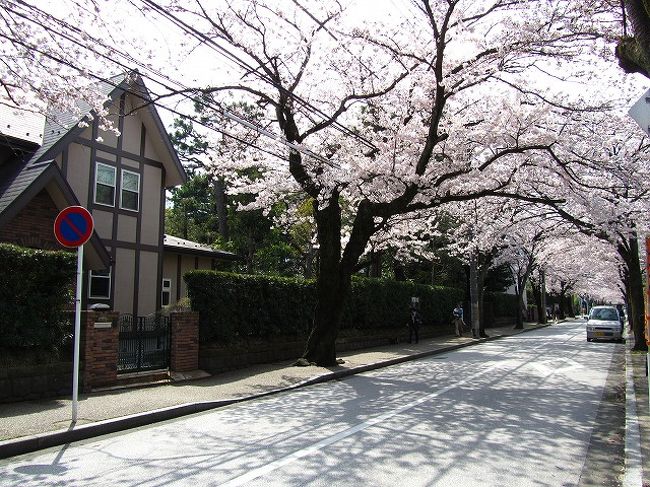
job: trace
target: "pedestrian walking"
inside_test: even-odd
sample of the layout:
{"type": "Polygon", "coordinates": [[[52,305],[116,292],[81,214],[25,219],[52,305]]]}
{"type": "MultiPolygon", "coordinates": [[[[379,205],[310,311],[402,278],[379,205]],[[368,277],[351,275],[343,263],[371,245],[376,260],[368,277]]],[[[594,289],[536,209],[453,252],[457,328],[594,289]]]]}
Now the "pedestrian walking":
{"type": "Polygon", "coordinates": [[[456,307],[453,311],[453,321],[455,326],[456,336],[461,337],[466,326],[463,317],[464,314],[462,306],[462,302],[459,302],[456,307]]]}
{"type": "Polygon", "coordinates": [[[408,323],[409,331],[409,343],[413,343],[413,339],[417,345],[419,342],[419,328],[422,323],[422,318],[419,309],[419,301],[413,300],[412,299],[410,307],[410,319],[408,323]]]}

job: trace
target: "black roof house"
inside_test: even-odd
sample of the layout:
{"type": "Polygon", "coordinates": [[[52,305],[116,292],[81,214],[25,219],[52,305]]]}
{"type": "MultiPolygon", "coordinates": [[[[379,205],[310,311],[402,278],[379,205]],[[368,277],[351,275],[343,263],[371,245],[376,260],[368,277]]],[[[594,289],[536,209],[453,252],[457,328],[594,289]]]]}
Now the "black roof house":
{"type": "MultiPolygon", "coordinates": [[[[46,190],[59,209],[73,205],[79,205],[79,201],[54,160],[71,141],[86,129],[79,124],[83,119],[92,115],[91,107],[83,102],[78,102],[79,114],[59,113],[53,118],[42,122],[42,139],[35,129],[37,123],[23,124],[15,109],[4,106],[0,113],[0,228],[6,225],[42,190],[46,190]]],[[[130,74],[125,73],[98,83],[99,91],[110,100],[118,99],[126,90],[136,94],[143,102],[143,109],[162,134],[166,134],[163,124],[150,102],[151,98],[139,75],[135,72],[130,74]]],[[[96,232],[94,232],[86,248],[85,256],[86,266],[91,269],[104,269],[110,265],[110,257],[96,232]]],[[[169,150],[170,164],[179,170],[170,172],[182,175],[169,182],[171,186],[184,182],[185,172],[168,138],[164,137],[162,141],[169,150]]]]}

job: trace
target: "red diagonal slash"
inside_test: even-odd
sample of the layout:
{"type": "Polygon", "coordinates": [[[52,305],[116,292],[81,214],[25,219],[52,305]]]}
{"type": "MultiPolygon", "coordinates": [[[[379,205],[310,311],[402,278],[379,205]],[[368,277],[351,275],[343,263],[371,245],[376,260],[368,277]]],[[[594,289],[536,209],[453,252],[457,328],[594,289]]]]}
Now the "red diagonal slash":
{"type": "Polygon", "coordinates": [[[64,219],[64,220],[68,225],[73,232],[77,234],[77,235],[81,240],[84,236],[84,235],[75,225],[68,215],[66,215],[64,219]]]}

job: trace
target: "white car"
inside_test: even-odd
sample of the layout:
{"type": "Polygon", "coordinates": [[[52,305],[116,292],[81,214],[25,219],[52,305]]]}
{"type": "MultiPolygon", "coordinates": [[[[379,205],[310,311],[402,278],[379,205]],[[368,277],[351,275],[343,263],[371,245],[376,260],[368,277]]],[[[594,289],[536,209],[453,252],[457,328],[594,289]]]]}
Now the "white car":
{"type": "Polygon", "coordinates": [[[588,320],[586,324],[587,342],[597,339],[615,340],[622,342],[622,336],[623,326],[617,309],[612,306],[596,306],[590,311],[588,320]]]}

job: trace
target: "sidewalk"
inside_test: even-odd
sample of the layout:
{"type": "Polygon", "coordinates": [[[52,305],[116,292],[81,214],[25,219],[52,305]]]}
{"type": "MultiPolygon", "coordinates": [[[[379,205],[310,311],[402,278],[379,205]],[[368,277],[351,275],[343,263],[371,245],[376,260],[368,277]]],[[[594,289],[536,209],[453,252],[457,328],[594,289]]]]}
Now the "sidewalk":
{"type": "Polygon", "coordinates": [[[638,422],[638,431],[634,431],[638,436],[638,444],[633,447],[639,449],[635,452],[638,472],[635,483],[640,475],[643,487],[650,487],[650,412],[648,378],[646,375],[646,353],[640,352],[635,352],[627,354],[628,380],[633,379],[633,387],[634,393],[636,414],[635,415],[638,422]]]}

